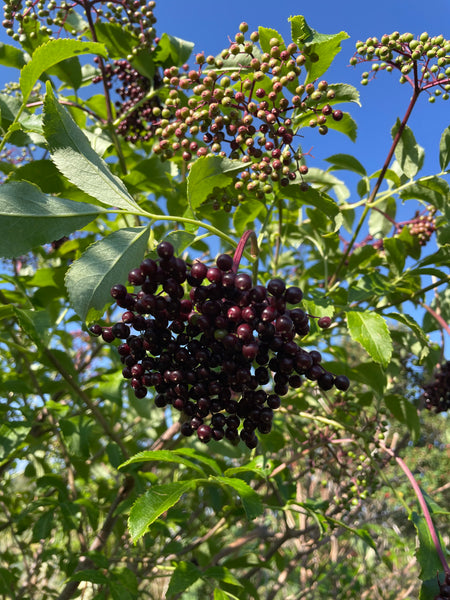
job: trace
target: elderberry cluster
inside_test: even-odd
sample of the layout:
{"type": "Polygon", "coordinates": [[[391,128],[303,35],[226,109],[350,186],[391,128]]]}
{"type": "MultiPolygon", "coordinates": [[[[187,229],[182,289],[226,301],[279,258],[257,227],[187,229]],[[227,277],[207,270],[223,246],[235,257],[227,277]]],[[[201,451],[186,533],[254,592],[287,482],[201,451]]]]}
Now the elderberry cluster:
{"type": "Polygon", "coordinates": [[[450,40],[445,39],[442,35],[431,37],[426,31],[416,38],[410,33],[403,33],[395,32],[389,35],[383,35],[380,41],[377,37],[369,37],[365,42],[361,41],[357,42],[355,55],[350,59],[350,64],[354,65],[365,62],[372,62],[371,73],[365,71],[362,75],[361,85],[367,85],[370,77],[383,70],[390,72],[396,69],[401,72],[400,83],[408,82],[416,88],[435,92],[429,96],[430,102],[434,102],[437,96],[448,99],[450,88],[450,40]]]}
{"type": "Polygon", "coordinates": [[[411,235],[416,236],[421,246],[425,246],[436,229],[436,220],[435,218],[436,208],[430,205],[427,209],[428,214],[421,214],[417,211],[413,219],[406,225],[408,228],[411,235]]]}
{"type": "Polygon", "coordinates": [[[168,87],[168,97],[162,110],[156,112],[161,118],[155,133],[159,140],[152,150],[164,160],[178,155],[189,164],[196,158],[212,154],[239,160],[249,165],[235,181],[235,195],[250,193],[261,199],[272,192],[275,182],[284,187],[293,182],[300,183],[302,190],[308,187],[303,178],[308,169],[304,163],[304,155],[296,142],[298,127],[305,125],[317,129],[322,136],[327,133],[329,120],[340,121],[343,117],[342,111],[334,109],[330,104],[336,96],[335,90],[325,81],[300,85],[298,80],[303,64],[319,59],[316,55],[308,55],[293,42],[287,46],[277,37],[270,39],[265,53],[258,44],[259,34],[253,31],[246,41],[247,24],[242,22],[234,40],[218,57],[196,54],[197,67],[186,71],[181,67],[173,66],[164,70],[163,84],[168,87]]]}
{"type": "MultiPolygon", "coordinates": [[[[104,65],[104,76],[98,75],[93,78],[93,83],[98,83],[104,79],[108,87],[112,89],[115,78],[121,84],[114,90],[121,99],[115,102],[117,117],[121,119],[116,131],[127,141],[134,143],[140,140],[147,141],[153,137],[155,128],[155,123],[160,121],[158,116],[161,104],[157,95],[146,98],[149,91],[159,87],[161,82],[157,72],[152,81],[137,71],[128,60],[122,59],[104,65]]],[[[96,57],[94,61],[99,63],[100,59],[96,57]]]]}
{"type": "Polygon", "coordinates": [[[153,42],[156,34],[153,26],[156,21],[153,12],[155,1],[139,0],[91,0],[87,2],[83,0],[29,0],[4,0],[4,14],[2,25],[6,30],[7,35],[18,41],[25,35],[35,36],[38,29],[40,33],[49,36],[54,35],[53,27],[59,33],[65,26],[70,16],[78,9],[89,12],[88,21],[96,23],[100,20],[104,20],[110,23],[117,23],[125,30],[137,36],[139,43],[139,48],[150,46],[153,42]]]}
{"type": "Polygon", "coordinates": [[[433,381],[422,385],[423,392],[422,397],[425,403],[425,407],[429,410],[433,410],[437,413],[444,412],[450,410],[450,361],[447,361],[441,365],[440,364],[435,372],[433,381]]]}
{"type": "MultiPolygon", "coordinates": [[[[110,293],[119,307],[125,309],[120,322],[108,327],[92,326],[90,331],[109,343],[119,338],[118,352],[124,365],[122,374],[129,381],[137,398],[145,398],[148,388],[155,389],[154,403],[159,407],[171,406],[182,414],[181,434],[189,436],[195,433],[203,443],[225,438],[236,445],[241,438],[250,449],[257,446],[256,432],[266,434],[271,430],[274,411],[281,406],[280,397],[286,395],[290,388],[299,388],[305,380],[316,381],[321,390],[330,390],[333,386],[345,392],[349,386],[348,377],[330,374],[321,364],[321,354],[316,350],[308,351],[296,344],[295,336],[304,337],[309,332],[309,317],[300,307],[287,308],[301,302],[303,294],[299,287],[287,287],[282,279],[274,278],[265,286],[253,284],[248,273],[234,271],[231,255],[218,255],[215,266],[209,267],[198,260],[190,265],[174,255],[173,245],[163,241],[157,248],[158,259],[145,258],[139,267],[129,272],[128,282],[140,290],[131,294],[123,284],[114,285],[110,293]],[[189,297],[185,297],[184,283],[190,289],[189,297]]],[[[331,319],[322,317],[318,326],[328,327],[331,319]]]]}

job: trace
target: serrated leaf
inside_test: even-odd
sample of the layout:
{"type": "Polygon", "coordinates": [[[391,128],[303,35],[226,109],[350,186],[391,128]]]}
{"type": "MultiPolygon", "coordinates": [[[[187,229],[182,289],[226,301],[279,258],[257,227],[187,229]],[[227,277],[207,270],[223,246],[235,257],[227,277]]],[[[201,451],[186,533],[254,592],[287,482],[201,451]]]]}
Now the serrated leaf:
{"type": "Polygon", "coordinates": [[[72,118],[66,109],[57,102],[50,85],[47,85],[47,92],[44,102],[44,131],[53,161],[61,173],[78,188],[109,207],[121,208],[127,210],[141,210],[130,195],[121,180],[112,174],[104,160],[94,151],[85,135],[72,118]]]}
{"type": "Polygon", "coordinates": [[[0,185],[0,255],[7,258],[17,257],[44,243],[49,243],[85,226],[103,212],[102,208],[57,197],[47,196],[36,186],[27,182],[11,182],[0,185]]]}
{"type": "Polygon", "coordinates": [[[261,500],[258,494],[244,481],[236,478],[220,477],[211,477],[209,481],[214,481],[222,485],[230,487],[236,491],[241,498],[242,504],[248,519],[254,519],[263,513],[264,508],[261,500]]]}
{"type": "Polygon", "coordinates": [[[13,46],[4,43],[0,43],[0,64],[7,67],[13,67],[18,69],[22,69],[26,63],[26,56],[22,50],[13,46]]]}
{"type": "Polygon", "coordinates": [[[422,350],[419,356],[419,360],[425,357],[429,354],[430,348],[430,343],[428,338],[424,331],[418,324],[410,315],[406,314],[402,314],[393,312],[389,312],[389,317],[403,324],[409,328],[415,335],[422,348],[422,350]]]}
{"type": "MultiPolygon", "coordinates": [[[[421,569],[419,576],[422,581],[431,580],[433,577],[436,581],[436,588],[438,592],[436,574],[442,570],[442,565],[432,539],[431,534],[424,516],[412,511],[409,518],[413,523],[417,532],[419,544],[416,550],[416,557],[421,569]]],[[[441,535],[437,534],[441,543],[441,547],[445,547],[442,543],[441,535]]]]}
{"type": "Polygon", "coordinates": [[[245,230],[249,229],[249,226],[253,223],[255,219],[260,218],[261,221],[265,217],[260,217],[261,213],[266,214],[266,209],[263,203],[257,200],[251,200],[247,201],[241,202],[234,212],[233,217],[233,224],[235,229],[238,234],[242,234],[245,230]]]}
{"type": "Polygon", "coordinates": [[[131,54],[133,49],[138,47],[138,39],[128,30],[119,23],[111,23],[98,20],[95,26],[96,37],[98,42],[104,44],[108,51],[109,58],[122,58],[131,54]]]}
{"type": "Polygon", "coordinates": [[[223,188],[228,186],[236,174],[248,167],[246,164],[236,160],[209,155],[198,159],[192,165],[187,180],[187,189],[188,199],[191,209],[194,211],[204,202],[209,194],[216,188],[223,188]]]}
{"type": "MultiPolygon", "coordinates": [[[[351,141],[355,142],[357,137],[357,125],[353,118],[348,113],[344,112],[341,121],[336,121],[331,118],[327,120],[326,124],[328,128],[347,135],[351,141]]],[[[293,127],[296,132],[301,127],[306,127],[310,130],[309,123],[311,116],[309,112],[303,112],[299,115],[294,116],[293,121],[293,127]]]]}
{"type": "Polygon", "coordinates": [[[177,565],[170,580],[166,596],[169,600],[172,595],[182,593],[188,590],[188,588],[200,578],[202,577],[201,571],[191,562],[180,561],[177,565]]]}
{"type": "Polygon", "coordinates": [[[362,164],[354,156],[347,154],[336,154],[324,159],[328,162],[333,166],[333,170],[345,170],[354,172],[364,177],[367,175],[366,171],[362,164]]]}
{"type": "Polygon", "coordinates": [[[437,176],[433,176],[419,179],[407,186],[400,192],[400,196],[403,200],[412,199],[418,199],[434,206],[443,212],[449,205],[450,199],[450,185],[443,179],[437,176]]]}
{"type": "MultiPolygon", "coordinates": [[[[417,144],[412,130],[407,126],[405,126],[395,150],[395,156],[403,173],[409,178],[412,179],[422,167],[423,165],[425,153],[423,148],[417,144]]],[[[396,123],[392,129],[392,138],[395,139],[400,126],[400,121],[398,118],[396,123]]]]}
{"type": "Polygon", "coordinates": [[[128,272],[142,261],[146,250],[150,232],[149,227],[138,227],[136,228],[125,228],[114,232],[89,247],[80,258],[71,265],[66,276],[66,285],[73,308],[82,320],[86,320],[90,309],[102,310],[107,303],[111,301],[110,290],[114,284],[126,281],[128,272]]]}
{"type": "Polygon", "coordinates": [[[418,441],[420,434],[420,421],[418,416],[417,409],[407,398],[398,394],[389,394],[384,397],[386,406],[397,420],[407,426],[414,441],[418,441]]]}
{"type": "Polygon", "coordinates": [[[137,499],[130,511],[128,522],[129,529],[132,540],[135,543],[144,535],[150,525],[162,514],[178,502],[183,494],[187,492],[195,486],[195,481],[179,481],[173,483],[154,486],[142,496],[137,499]]]}
{"type": "Polygon", "coordinates": [[[391,359],[393,348],[392,340],[386,323],[383,317],[376,313],[368,311],[350,311],[346,313],[349,332],[353,340],[357,341],[368,353],[374,361],[381,364],[386,367],[391,359]]]}
{"type": "Polygon", "coordinates": [[[262,51],[269,54],[271,48],[270,41],[273,37],[278,40],[278,47],[283,51],[286,47],[285,43],[280,33],[274,29],[264,27],[260,26],[258,29],[259,37],[259,41],[262,51]]]}
{"type": "Polygon", "coordinates": [[[314,81],[318,78],[329,68],[335,57],[341,51],[341,42],[350,37],[345,31],[335,34],[321,34],[312,28],[308,26],[304,17],[300,15],[290,18],[292,38],[294,42],[303,47],[306,57],[306,66],[308,73],[306,82],[314,81]],[[312,54],[318,55],[318,60],[312,61],[308,57],[312,54]]]}
{"type": "Polygon", "coordinates": [[[162,450],[158,451],[143,451],[135,455],[119,466],[121,468],[131,464],[156,461],[166,463],[173,463],[183,465],[196,471],[205,477],[205,471],[198,465],[180,455],[168,450],[162,450]]]}
{"type": "Polygon", "coordinates": [[[302,205],[310,205],[315,207],[325,214],[328,218],[334,222],[334,227],[333,231],[337,231],[341,227],[343,220],[342,214],[335,201],[326,194],[319,191],[311,186],[305,191],[300,190],[299,186],[295,185],[290,185],[283,189],[284,196],[293,200],[302,205]]]}
{"type": "Polygon", "coordinates": [[[208,467],[217,474],[221,474],[222,472],[216,460],[192,448],[188,448],[184,447],[173,451],[175,453],[181,456],[187,456],[196,460],[202,463],[208,467]]]}
{"type": "Polygon", "coordinates": [[[190,56],[195,43],[193,43],[171,35],[163,33],[154,52],[154,58],[155,62],[164,66],[183,65],[181,64],[186,63],[190,56]]]}
{"type": "Polygon", "coordinates": [[[439,163],[443,172],[447,168],[450,162],[450,126],[444,130],[441,136],[440,140],[439,151],[439,163]]]}
{"type": "Polygon", "coordinates": [[[34,86],[42,74],[49,69],[63,60],[83,54],[95,54],[100,55],[106,58],[107,54],[104,45],[93,42],[86,42],[69,39],[60,39],[56,40],[51,40],[46,43],[39,46],[34,52],[30,61],[23,67],[20,77],[20,85],[24,102],[26,101],[34,86]]]}

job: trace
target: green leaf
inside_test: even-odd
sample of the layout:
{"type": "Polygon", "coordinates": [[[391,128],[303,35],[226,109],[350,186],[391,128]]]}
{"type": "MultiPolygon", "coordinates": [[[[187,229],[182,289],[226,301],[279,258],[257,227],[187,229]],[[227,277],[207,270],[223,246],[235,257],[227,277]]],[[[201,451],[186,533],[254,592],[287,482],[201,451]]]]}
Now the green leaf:
{"type": "Polygon", "coordinates": [[[214,481],[222,485],[230,487],[236,491],[240,497],[248,519],[254,519],[263,513],[264,508],[259,495],[244,481],[236,478],[220,477],[211,477],[209,481],[214,481]]]}
{"type": "Polygon", "coordinates": [[[120,468],[124,467],[130,464],[155,461],[159,462],[180,464],[197,471],[202,475],[205,476],[205,471],[198,465],[180,455],[168,450],[162,450],[158,451],[143,451],[135,455],[124,463],[120,465],[120,468]]]}
{"type": "Polygon", "coordinates": [[[122,58],[132,53],[133,49],[139,46],[137,37],[125,28],[119,23],[111,23],[98,20],[95,26],[95,31],[97,39],[97,42],[104,44],[107,49],[110,58],[122,58]]]}
{"type": "Polygon", "coordinates": [[[46,43],[39,46],[35,51],[30,61],[23,67],[20,77],[20,85],[24,102],[26,101],[34,86],[43,73],[58,63],[69,58],[88,53],[100,55],[106,58],[107,54],[104,45],[93,42],[85,42],[69,39],[59,39],[57,40],[51,40],[46,43]]]}
{"type": "Polygon", "coordinates": [[[181,456],[187,456],[197,461],[202,463],[211,469],[211,471],[217,474],[221,474],[222,472],[216,460],[192,448],[186,448],[188,447],[174,450],[175,453],[181,456]]]}
{"type": "Polygon", "coordinates": [[[172,575],[167,591],[167,598],[169,598],[173,595],[182,593],[188,590],[188,588],[200,578],[202,577],[201,571],[191,562],[180,561],[177,565],[172,575]]]}
{"type": "Polygon", "coordinates": [[[154,52],[154,62],[163,66],[168,66],[181,65],[187,62],[192,52],[195,43],[193,43],[171,35],[163,33],[154,52]]]}
{"type": "Polygon", "coordinates": [[[236,174],[245,169],[247,165],[236,160],[209,155],[198,159],[193,164],[189,172],[187,180],[187,191],[189,204],[194,211],[204,202],[209,194],[216,188],[223,188],[228,186],[236,174]]]}
{"type": "Polygon", "coordinates": [[[393,348],[391,337],[385,321],[382,316],[376,313],[368,311],[350,311],[346,313],[349,332],[353,340],[357,341],[365,349],[375,362],[379,363],[386,367],[391,359],[393,348]]]}
{"type": "Polygon", "coordinates": [[[18,69],[22,69],[26,63],[26,55],[19,49],[13,46],[4,43],[0,43],[0,64],[7,67],[13,67],[18,69]]]}
{"type": "Polygon", "coordinates": [[[288,18],[291,24],[291,32],[293,41],[303,47],[306,57],[306,66],[308,74],[305,82],[310,82],[315,80],[321,76],[329,67],[341,49],[341,42],[350,37],[345,31],[335,34],[321,34],[307,25],[305,18],[300,15],[288,18]],[[319,59],[312,61],[309,57],[314,54],[319,59]]]}
{"type": "Polygon", "coordinates": [[[395,219],[397,206],[396,198],[390,197],[377,205],[377,210],[372,208],[369,218],[369,233],[375,238],[383,238],[389,234],[393,227],[393,219],[395,219]]]}
{"type": "Polygon", "coordinates": [[[78,571],[70,576],[69,581],[76,581],[80,582],[83,581],[87,581],[96,584],[110,584],[110,576],[99,571],[94,569],[85,569],[87,570],[78,571]]]}
{"type": "Polygon", "coordinates": [[[421,200],[432,205],[443,212],[449,205],[450,201],[450,187],[445,179],[435,176],[430,177],[424,177],[419,179],[407,186],[400,192],[400,196],[403,200],[414,199],[421,200]]]}
{"type": "Polygon", "coordinates": [[[390,272],[391,272],[396,276],[400,276],[403,271],[405,264],[406,257],[406,253],[405,246],[401,240],[397,238],[386,238],[383,243],[384,250],[386,251],[386,256],[390,272]]]}
{"type": "Polygon", "coordinates": [[[419,358],[421,360],[429,354],[430,348],[430,342],[427,336],[422,328],[418,324],[410,315],[391,312],[389,312],[388,317],[393,319],[403,324],[409,328],[415,335],[422,348],[419,358]]]}
{"type": "Polygon", "coordinates": [[[395,418],[401,423],[405,424],[408,428],[414,441],[418,441],[420,437],[420,422],[417,409],[407,398],[398,394],[390,394],[385,396],[384,400],[387,407],[395,418]]]}
{"type": "Polygon", "coordinates": [[[65,182],[57,169],[51,160],[35,160],[26,163],[16,169],[9,179],[9,181],[27,181],[36,185],[46,194],[59,194],[63,192],[65,182]]]}
{"type": "MultiPolygon", "coordinates": [[[[422,582],[433,578],[436,582],[436,591],[438,591],[436,574],[442,570],[442,565],[433,542],[425,517],[412,511],[409,518],[413,523],[417,532],[419,544],[416,550],[416,558],[421,568],[419,576],[422,582]]],[[[438,535],[441,543],[441,547],[445,547],[439,534],[438,535]]]]}
{"type": "Polygon", "coordinates": [[[76,124],[68,112],[57,101],[49,84],[44,103],[44,130],[53,161],[61,173],[70,181],[80,189],[107,206],[121,208],[127,210],[141,210],[129,193],[121,180],[112,174],[106,163],[93,149],[84,133],[76,124]]]}
{"type": "Polygon", "coordinates": [[[233,224],[238,235],[241,234],[250,227],[257,218],[264,219],[264,216],[261,216],[262,213],[266,214],[266,209],[263,203],[257,200],[250,199],[252,200],[241,202],[233,214],[233,224]]]}
{"type": "MultiPolygon", "coordinates": [[[[409,178],[412,179],[422,167],[425,154],[423,148],[417,144],[412,130],[406,125],[395,149],[395,156],[403,173],[409,178]]],[[[400,127],[400,120],[398,119],[391,132],[393,140],[394,139],[400,127]]]]}
{"type": "Polygon", "coordinates": [[[450,125],[443,132],[440,140],[439,151],[439,162],[442,172],[446,169],[450,162],[450,125]]]}
{"type": "Polygon", "coordinates": [[[131,538],[135,544],[146,532],[148,528],[159,516],[170,508],[179,501],[182,495],[194,487],[196,483],[195,481],[180,481],[168,484],[154,486],[136,501],[131,509],[128,522],[131,538]]]}
{"type": "Polygon", "coordinates": [[[283,51],[286,47],[285,43],[280,33],[273,29],[260,26],[258,29],[259,37],[259,41],[262,51],[266,53],[270,53],[271,46],[270,41],[272,38],[276,38],[278,41],[278,47],[283,51]]]}
{"type": "Polygon", "coordinates": [[[364,177],[367,175],[366,171],[360,162],[354,156],[347,154],[336,154],[324,159],[328,162],[332,164],[334,170],[346,170],[354,172],[364,177]]]}
{"type": "Polygon", "coordinates": [[[122,228],[91,245],[81,257],[71,265],[66,276],[66,285],[73,308],[82,320],[86,320],[91,309],[102,311],[105,305],[111,301],[110,290],[113,285],[127,280],[128,272],[142,261],[146,250],[150,232],[149,227],[122,228]]]}
{"type": "Polygon", "coordinates": [[[0,255],[8,258],[17,257],[44,243],[49,243],[82,228],[103,212],[102,208],[57,197],[48,196],[44,194],[35,186],[27,182],[11,182],[0,185],[0,255]]]}
{"type": "Polygon", "coordinates": [[[213,566],[205,570],[204,573],[205,578],[212,579],[227,584],[242,588],[243,586],[241,583],[233,574],[228,568],[221,566],[213,566]]]}
{"type": "Polygon", "coordinates": [[[333,231],[337,231],[341,227],[343,220],[342,214],[336,202],[326,194],[317,190],[311,186],[305,191],[300,190],[300,187],[296,185],[290,185],[283,189],[284,196],[293,200],[301,205],[311,205],[318,209],[334,222],[334,227],[333,231]]]}

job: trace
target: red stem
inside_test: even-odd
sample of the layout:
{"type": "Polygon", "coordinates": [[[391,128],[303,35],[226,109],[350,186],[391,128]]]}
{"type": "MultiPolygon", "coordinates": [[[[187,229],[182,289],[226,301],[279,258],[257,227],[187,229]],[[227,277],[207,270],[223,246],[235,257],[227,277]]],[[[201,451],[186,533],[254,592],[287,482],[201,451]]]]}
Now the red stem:
{"type": "Polygon", "coordinates": [[[237,273],[242,256],[246,245],[250,238],[251,244],[251,255],[256,258],[259,253],[256,234],[253,230],[247,230],[242,236],[238,244],[235,252],[233,258],[233,265],[232,272],[237,273]]]}
{"type": "Polygon", "coordinates": [[[450,567],[447,562],[439,541],[439,539],[433,524],[429,510],[422,492],[419,485],[415,479],[412,473],[404,461],[399,457],[389,448],[383,445],[383,449],[395,459],[398,465],[402,468],[413,488],[422,510],[433,542],[437,553],[443,567],[444,572],[449,575],[450,573],[450,567]]]}

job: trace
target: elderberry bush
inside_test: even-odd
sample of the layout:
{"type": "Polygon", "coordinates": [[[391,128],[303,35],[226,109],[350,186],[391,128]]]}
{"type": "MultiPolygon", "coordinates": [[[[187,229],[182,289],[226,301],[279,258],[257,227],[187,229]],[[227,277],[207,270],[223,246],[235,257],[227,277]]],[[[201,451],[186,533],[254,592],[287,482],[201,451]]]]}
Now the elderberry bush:
{"type": "MultiPolygon", "coordinates": [[[[299,388],[305,380],[314,381],[324,391],[336,388],[345,392],[350,385],[347,377],[330,373],[321,364],[321,355],[317,350],[307,351],[295,341],[309,333],[309,316],[298,306],[303,296],[301,289],[295,286],[287,287],[282,279],[274,278],[265,286],[253,284],[248,273],[234,271],[231,255],[219,254],[214,267],[195,260],[190,266],[183,260],[174,256],[174,248],[169,242],[161,242],[157,248],[158,260],[147,258],[136,268],[129,272],[128,282],[139,290],[131,294],[125,285],[117,284],[110,291],[119,307],[125,309],[121,321],[107,327],[91,326],[91,332],[109,343],[119,339],[118,351],[124,366],[122,374],[130,383],[137,398],[145,398],[149,387],[155,390],[154,404],[161,408],[170,405],[182,414],[181,433],[187,437],[195,433],[203,443],[225,438],[235,445],[241,439],[250,449],[257,446],[257,433],[266,434],[271,431],[274,412],[281,404],[281,397],[286,395],[290,388],[299,388]],[[185,297],[184,283],[189,290],[189,297],[185,297]]],[[[330,321],[322,319],[321,326],[328,327],[330,321]]]]}

